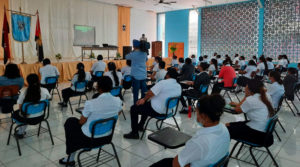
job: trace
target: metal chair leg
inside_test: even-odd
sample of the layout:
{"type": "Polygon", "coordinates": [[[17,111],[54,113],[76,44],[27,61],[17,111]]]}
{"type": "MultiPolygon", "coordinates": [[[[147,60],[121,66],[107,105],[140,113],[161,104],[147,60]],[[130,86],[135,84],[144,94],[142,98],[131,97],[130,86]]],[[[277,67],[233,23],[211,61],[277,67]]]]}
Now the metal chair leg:
{"type": "Polygon", "coordinates": [[[57,87],[55,88],[59,97],[60,102],[61,100],[61,96],[57,87]]]}
{"type": "Polygon", "coordinates": [[[253,156],[252,148],[254,147],[250,146],[249,151],[250,149],[250,154],[252,158],[255,163],[256,166],[259,167],[259,165],[256,159],[255,158],[254,154],[253,156]]]}
{"type": "Polygon", "coordinates": [[[51,130],[49,124],[47,120],[43,120],[46,122],[48,130],[52,144],[53,146],[54,144],[54,143],[51,130]]]}
{"type": "Polygon", "coordinates": [[[8,136],[7,145],[9,145],[10,141],[11,133],[13,128],[14,122],[12,120],[12,123],[10,127],[9,135],[8,136]]]}
{"type": "Polygon", "coordinates": [[[39,125],[37,137],[38,136],[39,138],[41,126],[42,121],[39,125]]]}
{"type": "Polygon", "coordinates": [[[278,122],[284,133],[285,132],[286,134],[286,131],[282,124],[281,123],[279,119],[278,118],[278,122]]]}
{"type": "Polygon", "coordinates": [[[99,149],[96,161],[99,162],[99,160],[100,154],[102,149],[100,147],[99,149]]]}
{"type": "Polygon", "coordinates": [[[240,102],[240,100],[237,94],[235,93],[234,93],[239,102],[240,102]]]}
{"type": "Polygon", "coordinates": [[[278,134],[276,130],[274,128],[274,131],[276,135],[280,142],[281,142],[281,139],[278,134]]]}
{"type": "Polygon", "coordinates": [[[286,98],[285,101],[292,112],[294,116],[296,116],[292,108],[288,102],[286,98]]]}
{"type": "Polygon", "coordinates": [[[266,147],[265,147],[268,153],[273,161],[275,166],[278,167],[278,165],[272,154],[268,148],[266,147]]]}
{"type": "Polygon", "coordinates": [[[230,153],[229,157],[232,157],[232,155],[234,152],[237,146],[240,142],[236,142],[230,153]]]}
{"type": "Polygon", "coordinates": [[[71,102],[70,101],[69,99],[68,103],[69,103],[72,115],[74,114],[71,102]]]}
{"type": "Polygon", "coordinates": [[[152,118],[149,118],[146,123],[145,128],[143,130],[142,137],[141,135],[140,139],[141,141],[143,137],[147,128],[148,124],[152,118]]]}
{"type": "Polygon", "coordinates": [[[80,96],[78,104],[78,109],[80,107],[81,99],[82,96],[80,94],[80,96]]]}
{"type": "Polygon", "coordinates": [[[115,147],[113,143],[110,143],[112,146],[115,156],[117,160],[118,166],[121,167],[121,166],[118,155],[116,151],[115,147]]]}
{"type": "MultiPolygon", "coordinates": [[[[19,156],[23,155],[21,153],[21,151],[18,137],[15,137],[15,138],[17,145],[19,156]]],[[[23,125],[19,125],[15,127],[14,131],[15,135],[17,131],[17,128],[21,127],[23,125]]]]}
{"type": "MultiPolygon", "coordinates": [[[[68,155],[67,162],[65,166],[68,167],[68,163],[70,160],[70,155],[68,155]]],[[[79,163],[79,161],[77,162],[79,163]]],[[[79,165],[79,166],[80,166],[81,165],[79,165]]]]}
{"type": "Polygon", "coordinates": [[[237,159],[244,145],[244,143],[242,143],[236,155],[235,156],[237,159]]]}
{"type": "Polygon", "coordinates": [[[178,124],[174,116],[173,117],[174,121],[179,131],[180,131],[179,125],[178,124]]]}
{"type": "Polygon", "coordinates": [[[299,111],[297,107],[296,106],[293,101],[291,101],[292,105],[293,105],[297,112],[298,114],[299,112],[299,111]]]}
{"type": "Polygon", "coordinates": [[[126,117],[122,108],[121,112],[125,120],[126,120],[126,117]]]}
{"type": "Polygon", "coordinates": [[[231,97],[228,91],[226,91],[226,93],[232,103],[232,101],[231,97]]]}

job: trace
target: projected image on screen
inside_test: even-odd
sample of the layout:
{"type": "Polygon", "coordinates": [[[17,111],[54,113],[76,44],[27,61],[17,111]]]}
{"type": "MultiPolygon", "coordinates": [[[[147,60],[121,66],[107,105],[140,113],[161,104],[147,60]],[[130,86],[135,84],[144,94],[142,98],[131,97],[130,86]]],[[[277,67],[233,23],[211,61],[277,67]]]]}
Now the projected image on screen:
{"type": "Polygon", "coordinates": [[[76,46],[88,46],[95,45],[95,27],[87,26],[78,25],[74,25],[74,41],[73,45],[76,46]]]}

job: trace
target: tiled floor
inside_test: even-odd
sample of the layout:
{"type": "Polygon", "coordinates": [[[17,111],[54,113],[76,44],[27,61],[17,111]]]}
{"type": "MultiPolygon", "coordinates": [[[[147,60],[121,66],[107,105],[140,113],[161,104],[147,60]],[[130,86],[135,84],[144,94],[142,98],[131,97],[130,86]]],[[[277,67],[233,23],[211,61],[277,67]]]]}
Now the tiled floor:
{"type": "MultiPolygon", "coordinates": [[[[18,155],[15,139],[11,137],[11,144],[8,146],[6,145],[10,123],[0,123],[0,167],[43,167],[48,166],[50,167],[59,166],[58,161],[61,157],[65,156],[65,138],[63,125],[66,119],[72,116],[80,118],[80,115],[76,113],[72,115],[69,109],[60,110],[62,109],[56,104],[59,101],[56,95],[51,103],[50,116],[49,121],[54,138],[55,145],[52,145],[48,133],[42,133],[39,137],[35,136],[23,139],[20,142],[22,152],[22,156],[18,155]]],[[[152,142],[145,138],[142,140],[129,140],[123,139],[123,134],[130,131],[130,121],[129,108],[132,103],[132,95],[128,92],[125,96],[125,101],[124,108],[127,119],[126,121],[123,117],[119,117],[114,136],[113,141],[116,147],[121,163],[123,167],[146,167],[155,162],[163,158],[176,156],[177,154],[182,148],[176,149],[177,150],[166,149],[152,142]]],[[[285,104],[284,104],[280,114],[280,120],[287,132],[285,134],[280,127],[275,128],[283,141],[279,142],[276,136],[275,138],[275,143],[270,149],[279,165],[283,167],[300,167],[300,130],[299,117],[294,117],[285,104]]],[[[197,130],[199,128],[195,122],[195,115],[190,119],[185,115],[177,114],[176,118],[183,132],[193,135],[197,130]]],[[[229,167],[247,167],[252,165],[230,158],[229,167]]],[[[222,118],[223,123],[242,119],[242,116],[235,116],[225,113],[222,118]]],[[[269,156],[263,163],[262,166],[268,167],[273,165],[269,156]]],[[[101,165],[105,167],[110,166],[117,166],[117,162],[114,160],[101,165]]],[[[104,150],[112,153],[112,148],[109,146],[105,146],[104,150]]],[[[155,130],[155,126],[154,121],[150,123],[149,128],[155,130]]],[[[93,151],[84,156],[92,155],[96,151],[93,151]]],[[[300,108],[300,102],[296,101],[297,106],[300,108]]],[[[151,133],[151,131],[147,131],[146,136],[151,133]]],[[[28,129],[34,129],[38,127],[30,127],[28,129]]],[[[0,115],[1,118],[6,117],[5,115],[0,115]]],[[[174,121],[168,120],[172,125],[174,121]]],[[[231,148],[235,142],[232,141],[231,148]]],[[[60,85],[60,87],[67,86],[65,85],[60,85]]],[[[74,102],[77,98],[73,98],[74,102]]]]}

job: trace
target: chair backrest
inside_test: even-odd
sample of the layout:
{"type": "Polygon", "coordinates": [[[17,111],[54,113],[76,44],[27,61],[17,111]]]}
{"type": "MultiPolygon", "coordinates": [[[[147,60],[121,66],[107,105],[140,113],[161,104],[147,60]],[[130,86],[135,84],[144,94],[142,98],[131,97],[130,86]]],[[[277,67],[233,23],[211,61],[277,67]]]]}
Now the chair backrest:
{"type": "Polygon", "coordinates": [[[198,64],[194,62],[193,64],[192,62],[193,66],[196,66],[198,64]]]}
{"type": "Polygon", "coordinates": [[[56,76],[52,76],[54,77],[46,77],[45,79],[45,83],[48,84],[56,84],[58,80],[58,77],[56,76]]]}
{"type": "Polygon", "coordinates": [[[196,76],[196,74],[192,74],[192,81],[195,81],[196,79],[197,74],[196,76]]]}
{"type": "Polygon", "coordinates": [[[236,77],[237,78],[233,78],[232,86],[233,88],[237,86],[237,82],[238,78],[236,77]]]}
{"type": "Polygon", "coordinates": [[[114,96],[120,96],[122,88],[122,86],[116,86],[118,87],[114,87],[111,91],[110,93],[114,96]]]}
{"type": "Polygon", "coordinates": [[[277,108],[275,110],[276,114],[280,111],[283,101],[285,97],[284,94],[283,94],[279,100],[277,108]]]}
{"type": "Polygon", "coordinates": [[[209,167],[226,167],[229,160],[229,153],[227,153],[223,158],[214,164],[209,165],[209,167]]]}
{"type": "Polygon", "coordinates": [[[217,75],[217,70],[213,71],[212,75],[213,77],[217,75]]]}
{"type": "Polygon", "coordinates": [[[263,68],[260,72],[260,76],[264,76],[264,74],[265,70],[263,68]]]}
{"type": "Polygon", "coordinates": [[[132,76],[128,75],[127,75],[125,76],[124,77],[124,81],[127,82],[132,82],[132,76]]]}
{"type": "Polygon", "coordinates": [[[199,91],[200,89],[201,94],[207,94],[209,85],[200,85],[199,91]]]}
{"type": "Polygon", "coordinates": [[[104,71],[96,71],[95,74],[96,77],[102,77],[104,73],[104,71]]]}
{"type": "Polygon", "coordinates": [[[179,66],[179,64],[174,64],[173,67],[178,68],[179,66]]]}
{"type": "Polygon", "coordinates": [[[78,89],[79,90],[84,89],[84,93],[86,91],[87,83],[87,81],[79,82],[78,80],[77,83],[76,81],[74,85],[75,89],[75,91],[76,93],[78,89]]]}
{"type": "Polygon", "coordinates": [[[91,134],[92,139],[97,138],[110,136],[112,139],[112,137],[114,133],[115,125],[118,118],[117,114],[116,116],[109,118],[105,119],[101,119],[97,120],[91,122],[89,126],[89,130],[92,135],[91,134]]]}
{"type": "Polygon", "coordinates": [[[18,95],[19,90],[19,86],[17,85],[12,85],[8,86],[0,86],[0,99],[3,98],[8,98],[13,97],[18,95]]]}
{"type": "Polygon", "coordinates": [[[172,97],[167,99],[166,104],[166,115],[170,114],[169,113],[170,110],[172,113],[172,115],[176,115],[176,113],[177,111],[180,98],[180,96],[176,97],[172,97]]]}
{"type": "Polygon", "coordinates": [[[36,103],[30,102],[26,102],[22,104],[22,108],[21,112],[24,116],[36,114],[43,115],[45,115],[47,106],[48,106],[48,100],[43,100],[41,101],[40,101],[36,103]]]}
{"type": "Polygon", "coordinates": [[[265,146],[269,140],[269,139],[272,135],[275,128],[275,126],[278,120],[278,116],[277,114],[275,115],[269,119],[266,127],[266,136],[264,142],[265,146]]]}
{"type": "Polygon", "coordinates": [[[241,69],[242,71],[246,69],[247,65],[243,65],[242,67],[241,65],[241,69]]]}

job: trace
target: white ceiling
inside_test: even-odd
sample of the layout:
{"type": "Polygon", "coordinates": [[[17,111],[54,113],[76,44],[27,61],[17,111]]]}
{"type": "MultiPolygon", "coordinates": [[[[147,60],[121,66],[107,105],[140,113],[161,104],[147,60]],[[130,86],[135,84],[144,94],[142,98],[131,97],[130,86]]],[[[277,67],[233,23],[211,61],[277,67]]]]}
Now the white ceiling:
{"type": "Polygon", "coordinates": [[[205,2],[205,0],[165,0],[165,2],[172,1],[176,1],[177,3],[169,5],[161,4],[155,6],[159,0],[92,0],[94,1],[103,2],[105,3],[118,5],[131,7],[139,9],[151,11],[156,12],[164,12],[174,10],[193,8],[193,5],[197,7],[209,6],[214,5],[230,3],[237,2],[246,1],[244,0],[208,0],[212,3],[205,2]]]}

